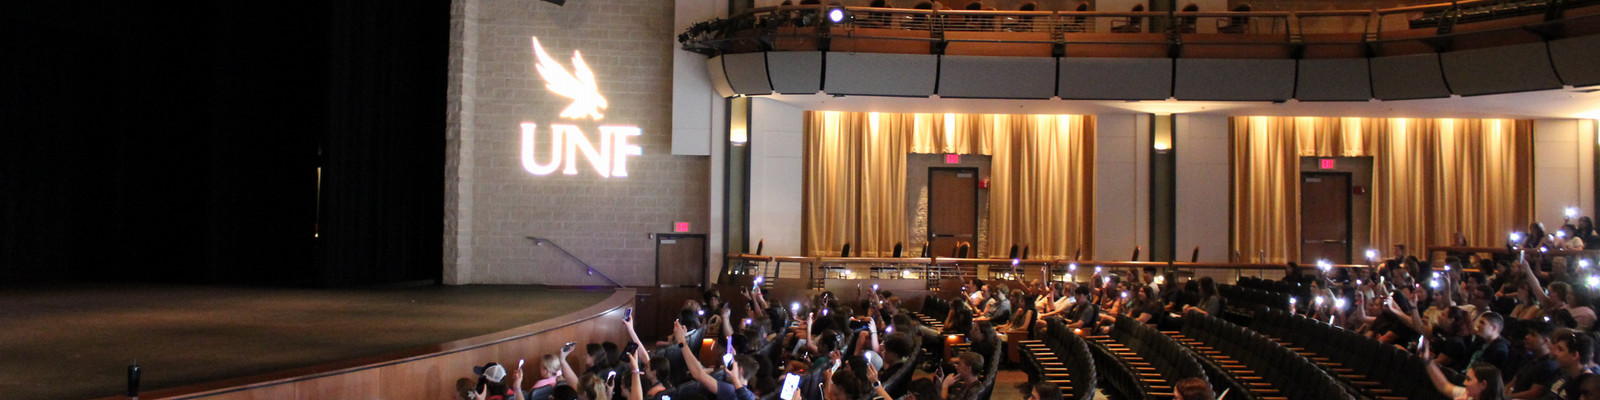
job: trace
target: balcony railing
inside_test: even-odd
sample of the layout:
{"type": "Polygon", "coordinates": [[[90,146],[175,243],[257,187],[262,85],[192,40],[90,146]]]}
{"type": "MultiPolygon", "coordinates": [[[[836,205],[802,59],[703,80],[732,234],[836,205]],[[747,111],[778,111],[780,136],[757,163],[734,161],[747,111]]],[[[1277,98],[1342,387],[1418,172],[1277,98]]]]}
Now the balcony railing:
{"type": "Polygon", "coordinates": [[[813,5],[756,8],[729,18],[698,23],[678,37],[684,49],[708,55],[770,51],[835,51],[884,53],[1091,57],[1309,58],[1350,58],[1439,52],[1551,40],[1600,32],[1600,0],[1489,1],[1483,0],[1372,10],[1236,12],[1167,12],[939,10],[813,5]]]}

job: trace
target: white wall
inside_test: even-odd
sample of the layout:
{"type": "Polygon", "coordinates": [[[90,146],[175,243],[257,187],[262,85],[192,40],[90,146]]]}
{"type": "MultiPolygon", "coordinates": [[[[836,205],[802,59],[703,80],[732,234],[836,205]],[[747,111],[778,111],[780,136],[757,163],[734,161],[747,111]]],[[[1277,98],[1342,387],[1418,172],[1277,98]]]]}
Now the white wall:
{"type": "MultiPolygon", "coordinates": [[[[674,40],[673,60],[672,135],[672,155],[711,156],[711,138],[715,130],[726,129],[723,116],[725,111],[724,100],[714,92],[705,64],[706,56],[680,49],[674,40]]],[[[683,32],[692,24],[723,16],[726,7],[718,7],[722,2],[714,0],[676,0],[674,22],[675,32],[683,32]]]]}
{"type": "Polygon", "coordinates": [[[1149,242],[1149,156],[1150,142],[1148,114],[1105,114],[1097,116],[1094,201],[1094,252],[1084,256],[1093,259],[1122,259],[1136,246],[1146,246],[1149,242]]]}
{"type": "Polygon", "coordinates": [[[803,110],[784,103],[764,98],[753,98],[749,134],[752,153],[750,164],[750,240],[754,251],[754,242],[765,239],[764,255],[801,255],[803,162],[802,158],[803,140],[803,110]]]}
{"type": "Polygon", "coordinates": [[[1229,201],[1230,181],[1228,117],[1215,115],[1177,115],[1174,119],[1175,140],[1174,149],[1177,155],[1176,178],[1176,236],[1175,251],[1181,259],[1187,259],[1187,253],[1200,246],[1200,262],[1226,262],[1231,254],[1230,241],[1229,201]]]}
{"type": "Polygon", "coordinates": [[[1545,222],[1547,229],[1553,232],[1563,219],[1565,207],[1580,207],[1582,215],[1595,216],[1593,189],[1593,158],[1596,141],[1594,120],[1535,120],[1534,131],[1535,178],[1534,199],[1534,220],[1545,222]]]}

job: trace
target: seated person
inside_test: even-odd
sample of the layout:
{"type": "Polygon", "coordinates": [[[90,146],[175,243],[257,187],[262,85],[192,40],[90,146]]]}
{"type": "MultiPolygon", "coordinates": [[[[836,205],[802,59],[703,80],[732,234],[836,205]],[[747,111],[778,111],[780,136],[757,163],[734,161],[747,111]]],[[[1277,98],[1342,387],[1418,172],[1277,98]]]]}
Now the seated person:
{"type": "MultiPolygon", "coordinates": [[[[667,393],[662,394],[678,398],[686,397],[686,392],[720,400],[753,400],[757,398],[747,387],[747,382],[759,372],[758,362],[750,355],[738,355],[724,376],[725,381],[718,381],[706,372],[699,362],[686,362],[688,372],[692,380],[667,393]]],[[[674,322],[673,338],[677,346],[687,348],[689,345],[685,339],[687,329],[681,324],[674,322]]]]}
{"type": "Polygon", "coordinates": [[[983,356],[969,351],[962,353],[950,360],[955,369],[954,373],[947,374],[941,381],[941,400],[974,400],[981,391],[982,377],[978,373],[985,365],[983,356]]]}

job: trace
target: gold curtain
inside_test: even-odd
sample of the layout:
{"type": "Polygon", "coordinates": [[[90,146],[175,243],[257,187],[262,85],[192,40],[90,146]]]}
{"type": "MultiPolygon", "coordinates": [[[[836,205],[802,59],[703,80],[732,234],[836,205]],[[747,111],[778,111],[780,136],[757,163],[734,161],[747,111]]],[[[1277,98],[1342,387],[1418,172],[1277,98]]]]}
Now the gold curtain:
{"type": "Polygon", "coordinates": [[[1268,262],[1299,261],[1299,156],[1297,151],[1299,134],[1296,118],[1243,117],[1230,119],[1232,150],[1230,155],[1233,173],[1230,182],[1233,200],[1230,215],[1233,228],[1231,235],[1232,247],[1247,260],[1254,260],[1264,251],[1268,262]]]}
{"type": "Polygon", "coordinates": [[[805,142],[803,204],[804,252],[811,256],[838,256],[846,243],[852,244],[852,255],[874,257],[891,255],[894,245],[904,240],[907,234],[905,215],[905,135],[899,133],[916,122],[907,115],[870,113],[826,112],[807,112],[804,122],[805,142]]]}
{"type": "Polygon", "coordinates": [[[1498,244],[1505,232],[1519,228],[1532,218],[1532,121],[1455,119],[1391,119],[1287,117],[1240,117],[1232,119],[1234,139],[1233,244],[1248,257],[1265,248],[1273,261],[1298,259],[1298,212],[1279,204],[1298,206],[1299,157],[1373,157],[1371,247],[1383,249],[1402,243],[1419,256],[1428,245],[1448,245],[1456,232],[1462,233],[1472,245],[1498,244]],[[1297,150],[1285,160],[1283,147],[1297,150]]]}
{"type": "Polygon", "coordinates": [[[984,125],[992,129],[993,157],[991,171],[990,212],[988,223],[988,254],[1007,254],[1012,243],[1030,245],[1032,253],[1044,257],[1067,257],[1080,249],[1092,255],[1093,217],[1094,117],[1072,115],[991,115],[984,125]]]}
{"type": "Polygon", "coordinates": [[[864,256],[889,256],[895,243],[909,240],[905,206],[905,157],[906,153],[980,154],[993,156],[990,177],[987,254],[1005,254],[1012,242],[1030,245],[1030,255],[1041,257],[1066,256],[1081,249],[1092,254],[1094,118],[1074,115],[908,114],[807,111],[805,121],[803,251],[810,256],[838,256],[844,243],[852,243],[852,253],[864,256]]]}

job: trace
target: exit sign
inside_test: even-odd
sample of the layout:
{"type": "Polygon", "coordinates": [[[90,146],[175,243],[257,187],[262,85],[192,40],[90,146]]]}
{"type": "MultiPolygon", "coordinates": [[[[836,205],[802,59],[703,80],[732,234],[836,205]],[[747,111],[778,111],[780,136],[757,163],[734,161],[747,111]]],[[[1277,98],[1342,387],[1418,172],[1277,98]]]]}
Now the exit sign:
{"type": "Polygon", "coordinates": [[[690,228],[690,222],[675,222],[673,229],[675,233],[682,233],[689,232],[690,228]]]}
{"type": "Polygon", "coordinates": [[[960,164],[960,154],[945,154],[945,164],[960,164]]]}
{"type": "Polygon", "coordinates": [[[1336,168],[1335,159],[1327,158],[1325,159],[1319,159],[1319,165],[1320,169],[1332,169],[1336,168]]]}

